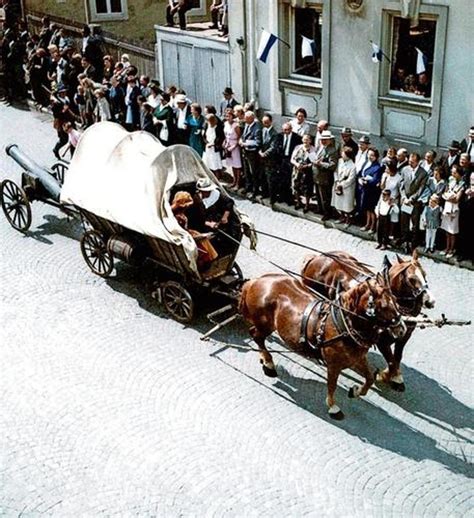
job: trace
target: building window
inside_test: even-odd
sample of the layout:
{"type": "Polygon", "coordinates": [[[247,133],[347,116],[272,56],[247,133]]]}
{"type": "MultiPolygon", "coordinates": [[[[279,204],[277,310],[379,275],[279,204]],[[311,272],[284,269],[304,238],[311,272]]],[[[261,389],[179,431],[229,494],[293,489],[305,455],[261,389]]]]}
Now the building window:
{"type": "Polygon", "coordinates": [[[111,20],[119,20],[128,18],[127,7],[127,0],[89,0],[92,21],[111,20]]]}
{"type": "Polygon", "coordinates": [[[390,93],[396,93],[406,96],[412,96],[418,98],[430,99],[432,95],[433,61],[435,48],[436,20],[420,20],[418,27],[410,27],[410,20],[393,16],[392,29],[391,69],[390,82],[390,93]]]}
{"type": "Polygon", "coordinates": [[[188,4],[190,8],[189,15],[194,16],[202,16],[206,14],[206,1],[204,0],[188,0],[188,4]]]}
{"type": "Polygon", "coordinates": [[[316,79],[321,79],[322,22],[322,11],[315,8],[293,8],[292,53],[292,75],[309,77],[316,79]]]}

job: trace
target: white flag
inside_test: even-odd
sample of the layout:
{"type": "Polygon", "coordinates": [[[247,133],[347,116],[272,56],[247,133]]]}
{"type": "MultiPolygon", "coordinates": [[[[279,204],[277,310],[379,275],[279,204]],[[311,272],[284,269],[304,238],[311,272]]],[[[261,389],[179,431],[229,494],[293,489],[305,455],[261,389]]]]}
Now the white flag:
{"type": "Polygon", "coordinates": [[[420,49],[416,48],[417,53],[416,74],[421,74],[426,72],[427,62],[428,61],[426,56],[420,49]]]}
{"type": "Polygon", "coordinates": [[[264,63],[266,63],[271,49],[278,39],[277,36],[267,31],[263,30],[262,33],[258,50],[257,51],[257,58],[264,63]]]}
{"type": "Polygon", "coordinates": [[[315,55],[315,41],[302,35],[302,43],[301,52],[302,58],[309,57],[314,57],[315,55]]]}

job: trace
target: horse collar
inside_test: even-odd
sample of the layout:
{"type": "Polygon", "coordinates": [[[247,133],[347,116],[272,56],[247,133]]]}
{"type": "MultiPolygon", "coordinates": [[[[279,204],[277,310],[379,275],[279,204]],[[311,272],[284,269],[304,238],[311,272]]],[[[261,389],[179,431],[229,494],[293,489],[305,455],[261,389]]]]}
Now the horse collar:
{"type": "MultiPolygon", "coordinates": [[[[338,298],[336,300],[336,304],[331,305],[331,315],[336,328],[339,334],[336,338],[349,338],[358,346],[366,349],[370,348],[371,344],[367,345],[367,340],[362,337],[359,332],[355,331],[348,323],[346,318],[344,314],[344,309],[340,307],[338,298]]],[[[331,341],[336,340],[332,339],[331,341]]]]}

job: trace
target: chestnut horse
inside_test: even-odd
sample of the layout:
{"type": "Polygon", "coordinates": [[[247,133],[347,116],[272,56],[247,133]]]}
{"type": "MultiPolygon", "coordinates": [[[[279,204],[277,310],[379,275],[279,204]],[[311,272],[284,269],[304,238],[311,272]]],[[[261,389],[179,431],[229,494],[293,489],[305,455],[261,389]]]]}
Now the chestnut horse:
{"type": "MultiPolygon", "coordinates": [[[[332,299],[336,296],[337,285],[343,290],[348,290],[356,284],[374,276],[373,272],[360,263],[356,258],[342,251],[337,251],[322,255],[311,255],[306,258],[302,270],[303,282],[324,295],[332,299]]],[[[424,308],[434,308],[435,300],[429,289],[426,279],[426,275],[419,261],[416,249],[410,259],[404,260],[397,255],[397,261],[392,265],[385,256],[384,265],[388,272],[391,289],[401,313],[405,316],[417,317],[424,308]]],[[[404,347],[411,336],[416,326],[412,324],[407,324],[407,329],[404,335],[395,339],[386,332],[381,334],[377,342],[377,346],[387,362],[387,368],[381,372],[377,373],[377,381],[388,383],[394,390],[401,391],[406,390],[400,366],[404,347]]]]}
{"type": "Polygon", "coordinates": [[[378,334],[387,330],[395,338],[404,334],[406,329],[392,296],[387,280],[380,274],[375,278],[359,284],[339,295],[336,302],[331,302],[308,289],[301,281],[285,275],[277,274],[268,274],[248,281],[243,284],[240,302],[240,311],[245,320],[250,324],[250,334],[260,349],[260,360],[265,374],[272,377],[278,376],[271,355],[265,345],[266,338],[275,330],[289,347],[307,357],[321,359],[327,364],[327,401],[329,415],[335,419],[341,419],[345,416],[336,404],[334,395],[339,374],[344,368],[357,368],[366,380],[362,386],[353,386],[349,392],[349,397],[357,397],[365,395],[375,380],[367,362],[368,349],[375,343],[378,334]]]}

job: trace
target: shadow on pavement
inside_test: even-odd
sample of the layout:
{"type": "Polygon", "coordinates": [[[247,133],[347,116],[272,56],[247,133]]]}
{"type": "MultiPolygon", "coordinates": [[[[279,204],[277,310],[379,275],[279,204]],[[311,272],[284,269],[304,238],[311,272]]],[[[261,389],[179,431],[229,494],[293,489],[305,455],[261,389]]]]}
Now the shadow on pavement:
{"type": "MultiPolygon", "coordinates": [[[[243,353],[251,352],[258,363],[258,353],[253,350],[255,346],[252,341],[252,348],[243,345],[243,340],[249,336],[235,325],[233,329],[227,329],[220,333],[219,338],[224,345],[212,355],[223,363],[273,392],[280,397],[368,443],[416,461],[432,460],[439,463],[454,473],[462,474],[470,477],[474,476],[472,468],[468,463],[451,454],[440,449],[435,440],[414,429],[408,424],[390,415],[383,409],[364,399],[352,400],[347,397],[347,392],[339,384],[336,396],[339,404],[347,417],[342,421],[333,421],[326,412],[326,382],[324,368],[311,368],[304,364],[297,355],[288,350],[281,350],[281,344],[276,338],[268,340],[269,350],[274,349],[275,344],[279,346],[274,352],[282,353],[275,357],[279,377],[271,385],[261,370],[261,378],[254,377],[226,358],[222,353],[228,348],[243,353]],[[279,357],[286,363],[295,363],[299,369],[308,370],[315,379],[302,378],[288,372],[279,357]]],[[[380,385],[378,392],[381,397],[398,405],[411,414],[425,420],[434,426],[439,427],[465,442],[469,440],[456,434],[455,428],[467,428],[473,425],[471,409],[454,398],[446,389],[416,370],[404,367],[405,378],[409,392],[402,394],[393,392],[387,387],[380,385]]],[[[353,379],[351,371],[344,371],[343,377],[345,385],[350,385],[353,379]]],[[[378,363],[383,366],[383,359],[372,353],[371,364],[378,363]]]]}

